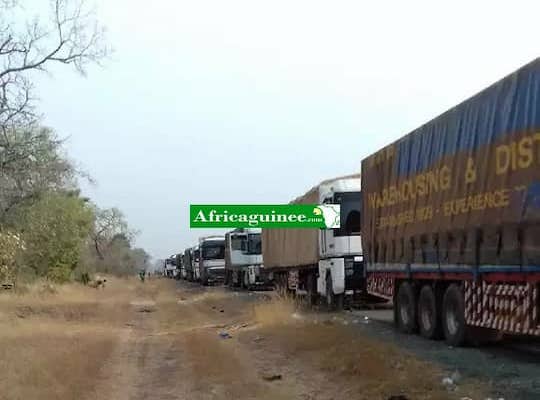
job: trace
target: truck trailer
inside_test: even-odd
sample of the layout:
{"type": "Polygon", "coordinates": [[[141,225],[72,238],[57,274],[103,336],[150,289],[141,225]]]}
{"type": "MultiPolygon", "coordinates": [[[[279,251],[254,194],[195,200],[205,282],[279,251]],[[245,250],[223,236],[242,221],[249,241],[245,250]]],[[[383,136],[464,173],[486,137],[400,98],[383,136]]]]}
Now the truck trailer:
{"type": "Polygon", "coordinates": [[[271,287],[272,283],[272,274],[268,273],[263,263],[261,239],[261,228],[239,228],[225,233],[225,281],[228,286],[249,289],[257,287],[271,287]]]}
{"type": "Polygon", "coordinates": [[[432,339],[443,336],[450,345],[462,345],[466,339],[466,333],[475,329],[536,336],[540,334],[540,60],[539,58],[362,161],[362,238],[367,274],[367,291],[393,301],[395,322],[401,331],[410,333],[419,331],[422,336],[432,339]]]}
{"type": "Polygon", "coordinates": [[[262,229],[262,246],[265,269],[273,273],[275,283],[279,288],[293,291],[296,295],[307,296],[309,302],[313,304],[322,295],[329,307],[335,309],[343,306],[345,296],[360,293],[365,289],[365,277],[360,232],[360,212],[361,198],[359,173],[323,181],[303,195],[291,202],[301,204],[340,204],[340,229],[262,229]]]}

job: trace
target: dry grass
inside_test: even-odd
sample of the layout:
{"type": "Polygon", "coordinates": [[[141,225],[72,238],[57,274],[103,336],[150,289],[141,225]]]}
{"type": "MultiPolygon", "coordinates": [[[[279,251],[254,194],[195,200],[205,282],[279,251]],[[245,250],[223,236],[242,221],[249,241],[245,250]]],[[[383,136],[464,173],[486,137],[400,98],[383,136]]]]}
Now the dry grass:
{"type": "Polygon", "coordinates": [[[285,295],[277,295],[269,301],[258,303],[253,307],[253,318],[255,322],[263,326],[273,326],[290,323],[296,314],[297,306],[293,299],[285,295]]]}
{"type": "Polygon", "coordinates": [[[163,386],[163,377],[178,374],[171,387],[187,391],[185,398],[240,398],[275,399],[298,398],[301,393],[311,398],[384,399],[403,392],[409,399],[457,399],[467,396],[476,400],[486,397],[471,385],[461,384],[457,392],[448,393],[441,386],[442,371],[433,365],[419,360],[394,346],[364,336],[350,327],[339,324],[314,323],[309,317],[298,317],[296,304],[291,299],[279,296],[249,306],[245,298],[220,290],[201,291],[188,289],[175,290],[175,283],[169,280],[149,280],[143,284],[135,280],[111,280],[103,291],[70,284],[52,289],[36,285],[23,294],[0,294],[0,398],[10,400],[93,399],[99,386],[107,383],[108,359],[116,360],[122,373],[127,368],[144,371],[144,375],[128,374],[120,393],[129,385],[136,385],[141,377],[147,376],[154,398],[167,398],[167,385],[163,386]],[[128,322],[139,322],[130,341],[118,345],[128,322]],[[267,372],[283,373],[283,382],[267,382],[261,377],[267,372]],[[222,329],[232,332],[233,339],[221,339],[218,334],[222,329]],[[152,314],[136,313],[143,308],[151,308],[152,314]],[[126,354],[115,350],[122,347],[126,354]]]}
{"type": "Polygon", "coordinates": [[[442,386],[441,379],[448,374],[435,365],[421,360],[389,343],[368,337],[352,327],[327,321],[324,323],[316,322],[308,317],[298,314],[295,302],[285,297],[278,296],[271,301],[255,305],[253,311],[254,318],[260,328],[246,335],[252,340],[254,336],[266,338],[258,346],[269,351],[278,347],[284,359],[293,363],[292,370],[298,369],[313,368],[313,374],[325,377],[329,383],[325,385],[335,394],[335,398],[362,399],[386,399],[393,395],[404,394],[410,399],[453,399],[467,397],[474,399],[486,399],[485,393],[476,382],[462,382],[456,391],[449,392],[442,386]]]}
{"type": "Polygon", "coordinates": [[[186,398],[239,399],[251,399],[272,400],[289,399],[296,398],[292,394],[294,388],[282,385],[269,386],[265,381],[261,379],[256,370],[252,366],[252,360],[237,346],[232,341],[224,340],[216,340],[215,333],[207,331],[187,333],[183,338],[182,348],[189,348],[187,363],[185,367],[190,371],[182,376],[190,376],[190,383],[192,392],[187,394],[186,398]]]}
{"type": "MultiPolygon", "coordinates": [[[[99,373],[113,350],[129,315],[130,301],[140,284],[136,280],[108,279],[107,287],[103,289],[95,289],[75,284],[71,284],[55,287],[39,283],[29,286],[25,290],[14,293],[1,293],[0,298],[0,378],[0,399],[80,399],[83,394],[91,392],[98,383],[99,373]]],[[[147,290],[152,290],[152,283],[147,290]]]]}
{"type": "Polygon", "coordinates": [[[96,383],[96,378],[104,362],[108,357],[114,347],[116,338],[110,331],[90,329],[80,329],[76,331],[67,332],[56,326],[41,325],[38,329],[30,329],[26,327],[18,327],[2,333],[0,340],[0,397],[4,399],[80,399],[81,395],[90,391],[96,383]]]}
{"type": "Polygon", "coordinates": [[[0,326],[8,322],[17,325],[26,323],[33,324],[40,322],[73,323],[88,322],[107,324],[116,321],[121,321],[121,317],[129,306],[129,299],[133,294],[137,281],[112,279],[107,288],[103,289],[95,289],[77,284],[70,284],[54,287],[39,283],[30,286],[23,294],[19,293],[8,294],[4,293],[0,296],[0,326]]]}

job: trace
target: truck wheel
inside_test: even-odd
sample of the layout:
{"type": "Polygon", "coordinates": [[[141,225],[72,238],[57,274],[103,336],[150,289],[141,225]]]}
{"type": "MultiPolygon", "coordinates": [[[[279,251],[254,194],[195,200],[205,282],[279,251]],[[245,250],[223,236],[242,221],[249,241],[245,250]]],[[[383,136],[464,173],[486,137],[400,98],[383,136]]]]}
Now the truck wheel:
{"type": "Polygon", "coordinates": [[[416,322],[416,306],[414,290],[411,284],[407,282],[403,282],[399,287],[396,300],[396,313],[398,330],[404,333],[414,333],[417,327],[416,322]]]}
{"type": "Polygon", "coordinates": [[[438,306],[436,296],[433,288],[429,285],[424,285],[420,292],[418,303],[418,323],[420,335],[428,339],[437,339],[440,337],[441,325],[439,315],[440,310],[438,306]]]}
{"type": "Polygon", "coordinates": [[[463,292],[457,284],[451,284],[447,289],[444,295],[443,302],[442,322],[445,339],[448,344],[454,346],[462,346],[465,342],[466,326],[465,321],[463,292]]]}
{"type": "Polygon", "coordinates": [[[247,271],[246,270],[243,274],[243,285],[246,290],[251,290],[251,286],[249,282],[249,272],[247,271]]]}
{"type": "Polygon", "coordinates": [[[330,274],[328,274],[326,280],[326,302],[327,306],[330,311],[338,311],[343,309],[344,298],[344,294],[333,294],[333,285],[332,278],[330,274]]]}

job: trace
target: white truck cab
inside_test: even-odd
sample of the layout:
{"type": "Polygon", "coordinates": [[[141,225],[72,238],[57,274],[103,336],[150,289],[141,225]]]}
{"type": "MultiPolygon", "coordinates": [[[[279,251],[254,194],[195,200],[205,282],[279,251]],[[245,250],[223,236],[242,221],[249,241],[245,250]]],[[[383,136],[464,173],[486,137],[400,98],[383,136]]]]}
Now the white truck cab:
{"type": "Polygon", "coordinates": [[[171,255],[165,260],[164,269],[164,275],[167,277],[171,278],[175,277],[176,265],[176,259],[175,255],[171,255]]]}
{"type": "Polygon", "coordinates": [[[322,229],[319,234],[319,247],[320,257],[318,265],[317,291],[319,295],[326,297],[328,303],[342,303],[344,294],[351,295],[363,291],[365,279],[360,231],[361,215],[361,183],[359,177],[346,177],[322,183],[319,188],[319,200],[321,204],[340,204],[340,229],[322,229]]]}
{"type": "Polygon", "coordinates": [[[205,285],[224,281],[225,275],[225,240],[224,236],[210,236],[199,238],[199,275],[201,283],[205,285]]]}
{"type": "Polygon", "coordinates": [[[250,288],[256,286],[263,286],[268,285],[270,276],[264,270],[261,241],[261,228],[238,228],[225,234],[226,256],[226,281],[228,285],[235,286],[241,286],[245,288],[250,288]]]}

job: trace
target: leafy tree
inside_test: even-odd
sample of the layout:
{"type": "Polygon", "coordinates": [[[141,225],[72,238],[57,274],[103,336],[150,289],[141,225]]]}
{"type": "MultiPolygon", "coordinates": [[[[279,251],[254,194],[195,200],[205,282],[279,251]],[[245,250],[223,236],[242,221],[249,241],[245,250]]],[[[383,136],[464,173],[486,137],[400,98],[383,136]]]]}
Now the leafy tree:
{"type": "Polygon", "coordinates": [[[10,143],[9,147],[0,147],[0,186],[2,190],[0,194],[0,222],[4,221],[11,210],[22,204],[38,197],[41,193],[71,188],[76,189],[75,178],[78,174],[75,168],[64,153],[61,142],[53,131],[47,128],[35,127],[24,130],[11,130],[6,132],[4,136],[10,143]]]}
{"type": "Polygon", "coordinates": [[[79,264],[81,251],[92,230],[93,216],[92,210],[84,200],[75,195],[59,192],[46,194],[29,206],[20,210],[22,225],[21,234],[26,247],[23,260],[24,264],[33,270],[37,276],[43,276],[55,281],[63,282],[69,279],[73,270],[79,264]]]}

